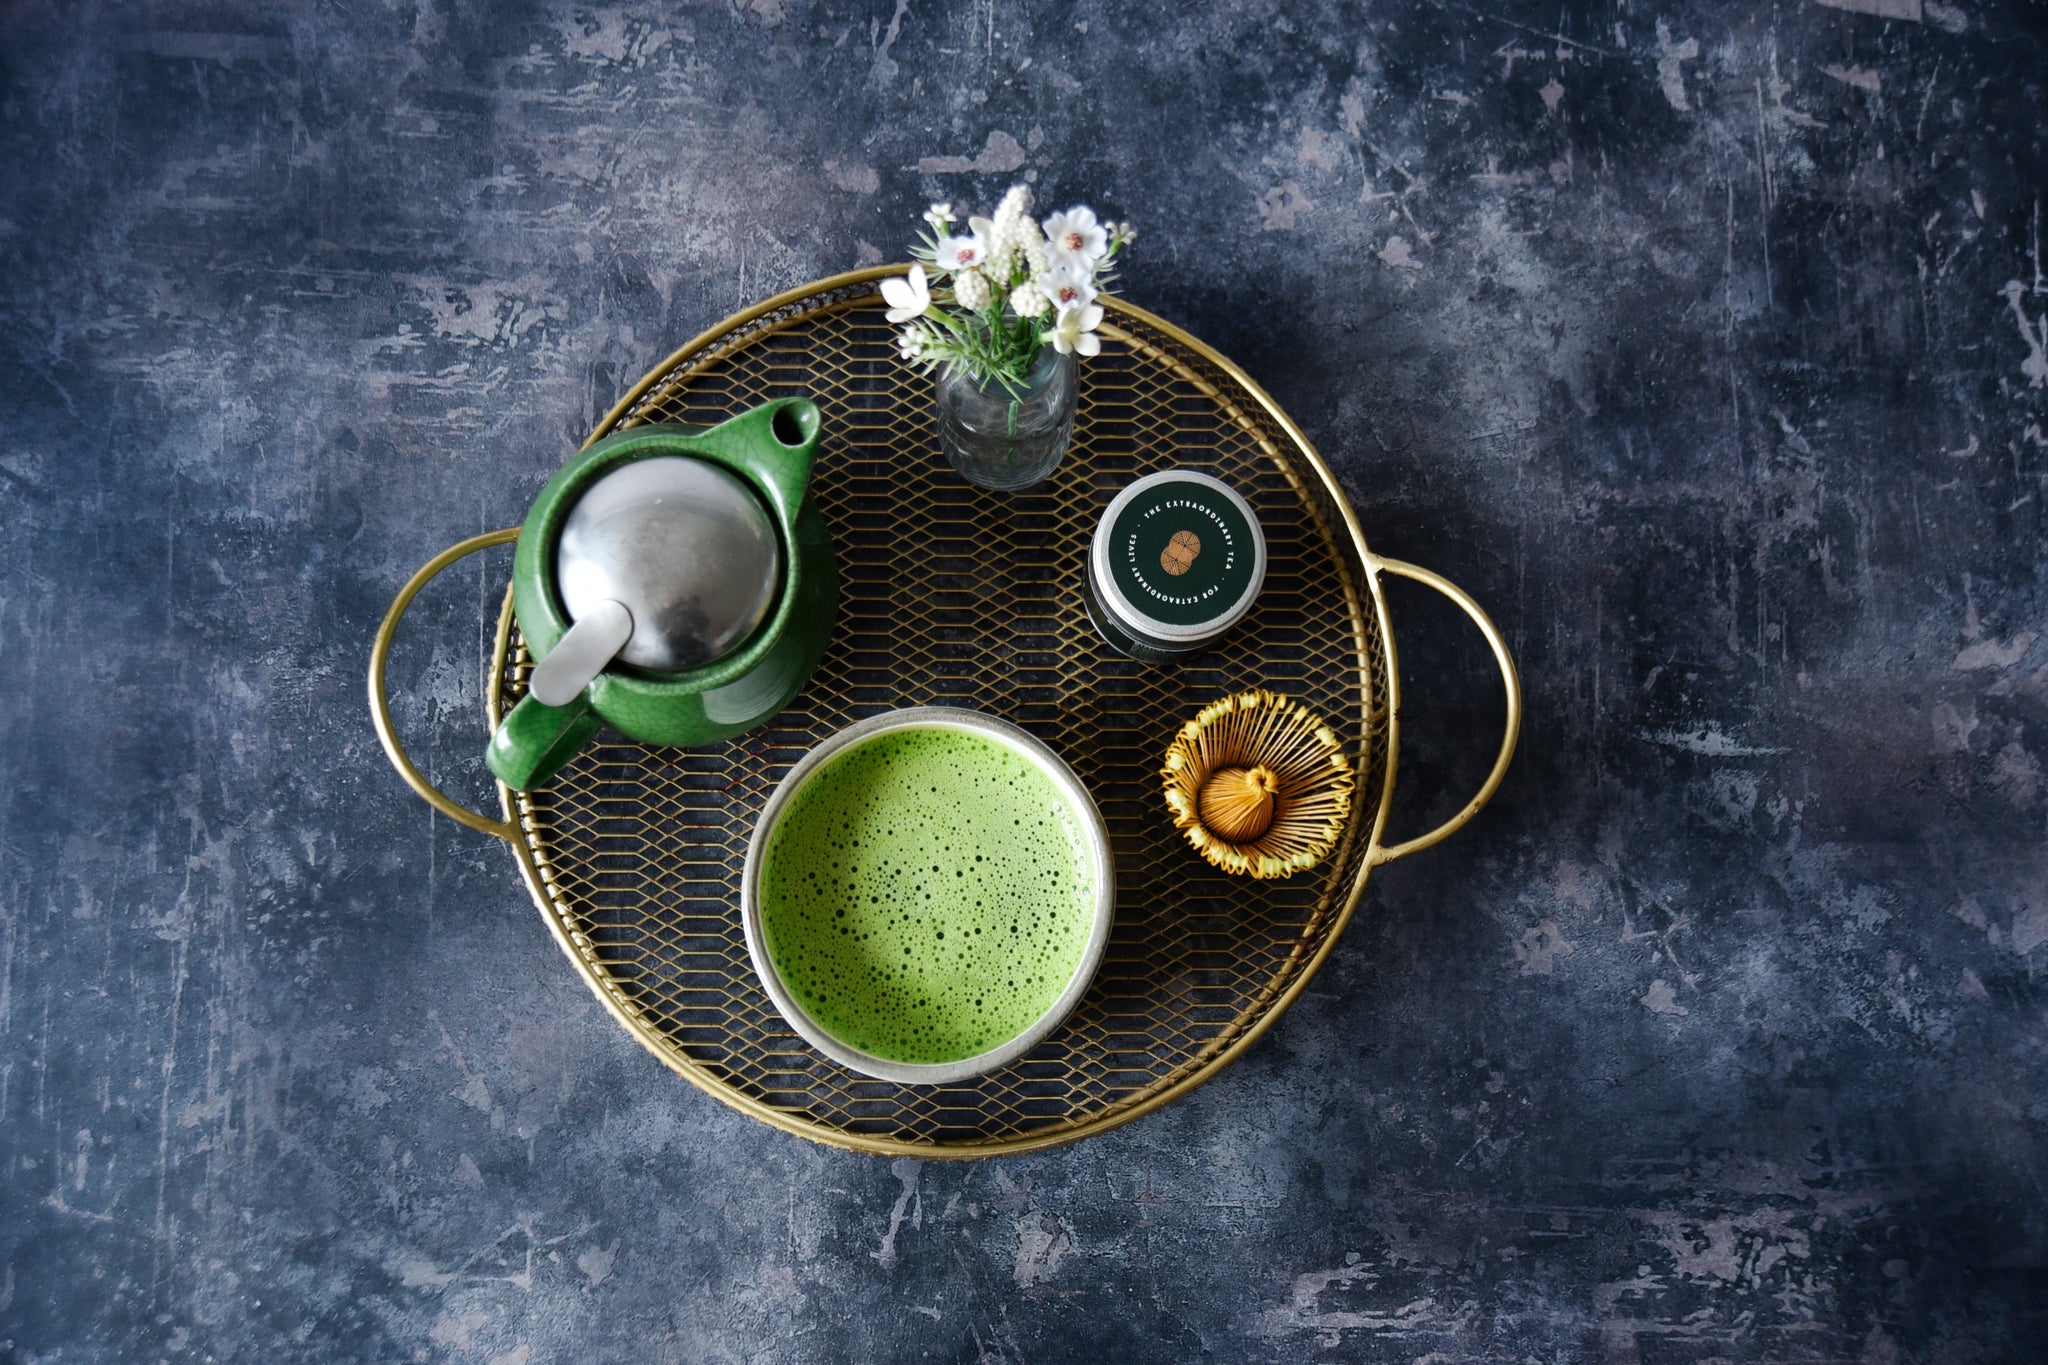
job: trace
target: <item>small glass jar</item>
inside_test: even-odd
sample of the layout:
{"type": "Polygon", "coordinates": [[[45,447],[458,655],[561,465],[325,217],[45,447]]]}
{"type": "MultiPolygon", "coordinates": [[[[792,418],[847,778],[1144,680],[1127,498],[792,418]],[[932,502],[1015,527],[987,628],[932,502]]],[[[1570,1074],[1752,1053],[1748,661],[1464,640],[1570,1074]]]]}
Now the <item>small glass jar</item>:
{"type": "Polygon", "coordinates": [[[1237,492],[1210,475],[1174,468],[1143,477],[1120,492],[1103,514],[1092,541],[1084,581],[1084,601],[1092,623],[1105,640],[1121,652],[1145,662],[1168,663],[1205,651],[1246,616],[1263,586],[1267,551],[1258,516],[1237,492]]]}
{"type": "Polygon", "coordinates": [[[1062,355],[1047,343],[1016,394],[998,380],[983,384],[963,371],[943,367],[934,380],[939,441],[955,471],[970,482],[992,490],[1017,490],[1039,483],[1059,466],[1074,430],[1077,394],[1076,371],[1073,355],[1062,355]]]}

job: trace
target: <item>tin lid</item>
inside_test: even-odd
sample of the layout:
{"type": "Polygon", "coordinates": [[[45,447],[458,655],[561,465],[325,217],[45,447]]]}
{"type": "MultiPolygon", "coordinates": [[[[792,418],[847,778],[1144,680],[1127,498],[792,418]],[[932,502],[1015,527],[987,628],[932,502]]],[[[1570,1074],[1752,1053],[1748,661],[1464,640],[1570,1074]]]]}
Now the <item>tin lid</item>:
{"type": "Polygon", "coordinates": [[[1105,608],[1132,632],[1161,642],[1183,644],[1218,636],[1242,618],[1260,592],[1266,567],[1266,546],[1257,517],[1239,494],[1212,476],[1178,468],[1148,475],[1121,491],[1104,513],[1091,546],[1090,573],[1105,608]]]}

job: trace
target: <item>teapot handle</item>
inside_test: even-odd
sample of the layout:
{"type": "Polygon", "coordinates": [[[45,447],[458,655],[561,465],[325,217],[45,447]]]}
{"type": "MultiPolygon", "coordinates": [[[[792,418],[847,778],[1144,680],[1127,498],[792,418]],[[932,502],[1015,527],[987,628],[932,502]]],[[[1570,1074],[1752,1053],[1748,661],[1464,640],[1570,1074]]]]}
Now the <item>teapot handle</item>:
{"type": "Polygon", "coordinates": [[[514,842],[517,830],[509,820],[494,820],[466,808],[434,787],[412,762],[395,734],[386,698],[385,672],[392,641],[399,621],[417,593],[442,570],[475,551],[516,541],[521,528],[512,527],[469,538],[436,555],[404,585],[386,614],[375,637],[368,668],[368,692],[373,723],[386,756],[409,787],[438,811],[466,826],[514,842]]]}

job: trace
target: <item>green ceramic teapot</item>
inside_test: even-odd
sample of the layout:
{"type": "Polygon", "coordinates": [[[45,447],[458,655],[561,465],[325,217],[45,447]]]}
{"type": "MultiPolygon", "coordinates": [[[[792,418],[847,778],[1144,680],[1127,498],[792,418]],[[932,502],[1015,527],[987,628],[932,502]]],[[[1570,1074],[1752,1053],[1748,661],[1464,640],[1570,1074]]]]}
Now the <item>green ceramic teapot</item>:
{"type": "Polygon", "coordinates": [[[656,745],[700,745],[746,732],[780,712],[807,680],[826,646],[836,595],[836,565],[822,516],[806,494],[822,421],[817,406],[804,398],[770,402],[708,429],[669,423],[631,428],[586,447],[545,485],[519,532],[513,572],[514,615],[536,664],[527,695],[500,721],[486,752],[491,771],[515,790],[542,785],[606,724],[633,739],[656,745]]]}
{"type": "Polygon", "coordinates": [[[436,556],[408,582],[387,614],[371,654],[370,689],[373,719],[387,751],[416,791],[466,824],[502,833],[499,825],[463,809],[427,784],[396,743],[384,694],[383,671],[398,622],[417,592],[441,570],[476,550],[516,540],[512,609],[534,664],[526,696],[501,719],[487,749],[487,765],[508,787],[524,790],[544,783],[605,725],[650,745],[708,744],[753,729],[778,713],[807,682],[827,643],[837,592],[837,567],[821,513],[807,492],[821,425],[819,409],[805,398],[769,402],[711,428],[668,424],[629,428],[585,447],[546,484],[520,528],[476,536],[436,556]]]}

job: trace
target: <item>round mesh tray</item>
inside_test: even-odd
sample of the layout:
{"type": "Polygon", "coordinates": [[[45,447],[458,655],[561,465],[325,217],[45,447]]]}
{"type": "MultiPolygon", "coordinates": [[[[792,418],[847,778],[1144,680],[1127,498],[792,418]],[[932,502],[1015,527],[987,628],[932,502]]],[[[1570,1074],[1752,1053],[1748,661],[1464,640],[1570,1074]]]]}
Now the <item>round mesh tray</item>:
{"type": "MultiPolygon", "coordinates": [[[[833,536],[842,574],[839,613],[824,661],[795,703],[761,730],[719,745],[689,750],[649,747],[605,733],[542,790],[501,793],[505,824],[461,811],[418,776],[390,731],[381,678],[391,630],[419,585],[457,556],[514,534],[480,536],[429,563],[394,603],[371,661],[373,711],[388,752],[422,796],[512,843],[530,890],[567,955],[619,1022],[674,1070],[721,1100],[783,1129],[843,1148],[926,1157],[974,1157],[1054,1145],[1110,1129],[1188,1091],[1240,1054],[1308,982],[1357,904],[1372,866],[1436,842],[1472,816],[1500,782],[1518,727],[1519,695],[1500,634],[1465,594],[1424,570],[1371,556],[1331,474],[1273,402],[1225,359],[1160,319],[1111,299],[1100,356],[1082,365],[1077,433],[1064,465],[1042,486],[1018,494],[980,491],[954,474],[935,445],[929,382],[900,363],[875,269],[832,278],[770,300],[706,332],[644,378],[591,435],[658,420],[708,425],[777,396],[810,395],[826,418],[812,488],[833,536]],[[1094,794],[1111,831],[1118,878],[1116,924],[1099,975],[1070,1019],[1023,1059],[970,1082],[909,1087],[853,1074],[811,1049],[779,1017],[749,966],[736,891],[752,827],[771,789],[813,742],[864,716],[915,705],[978,707],[1019,724],[1061,752],[1094,794]],[[1279,882],[1230,877],[1208,866],[1172,826],[1157,771],[1176,728],[1210,700],[1255,685],[1299,698],[1333,726],[1355,759],[1355,811],[1338,850],[1321,866],[1279,882]],[[1258,512],[1269,545],[1268,577],[1252,614],[1215,649],[1179,666],[1146,666],[1112,650],[1092,630],[1080,595],[1084,556],[1102,507],[1131,479],[1172,465],[1204,469],[1238,489],[1258,512]],[[1416,577],[1451,595],[1484,630],[1507,679],[1508,736],[1479,796],[1443,827],[1392,848],[1379,843],[1394,782],[1399,695],[1379,573],[1416,577]]],[[[522,694],[530,668],[507,592],[489,681],[491,723],[522,694]]]]}

